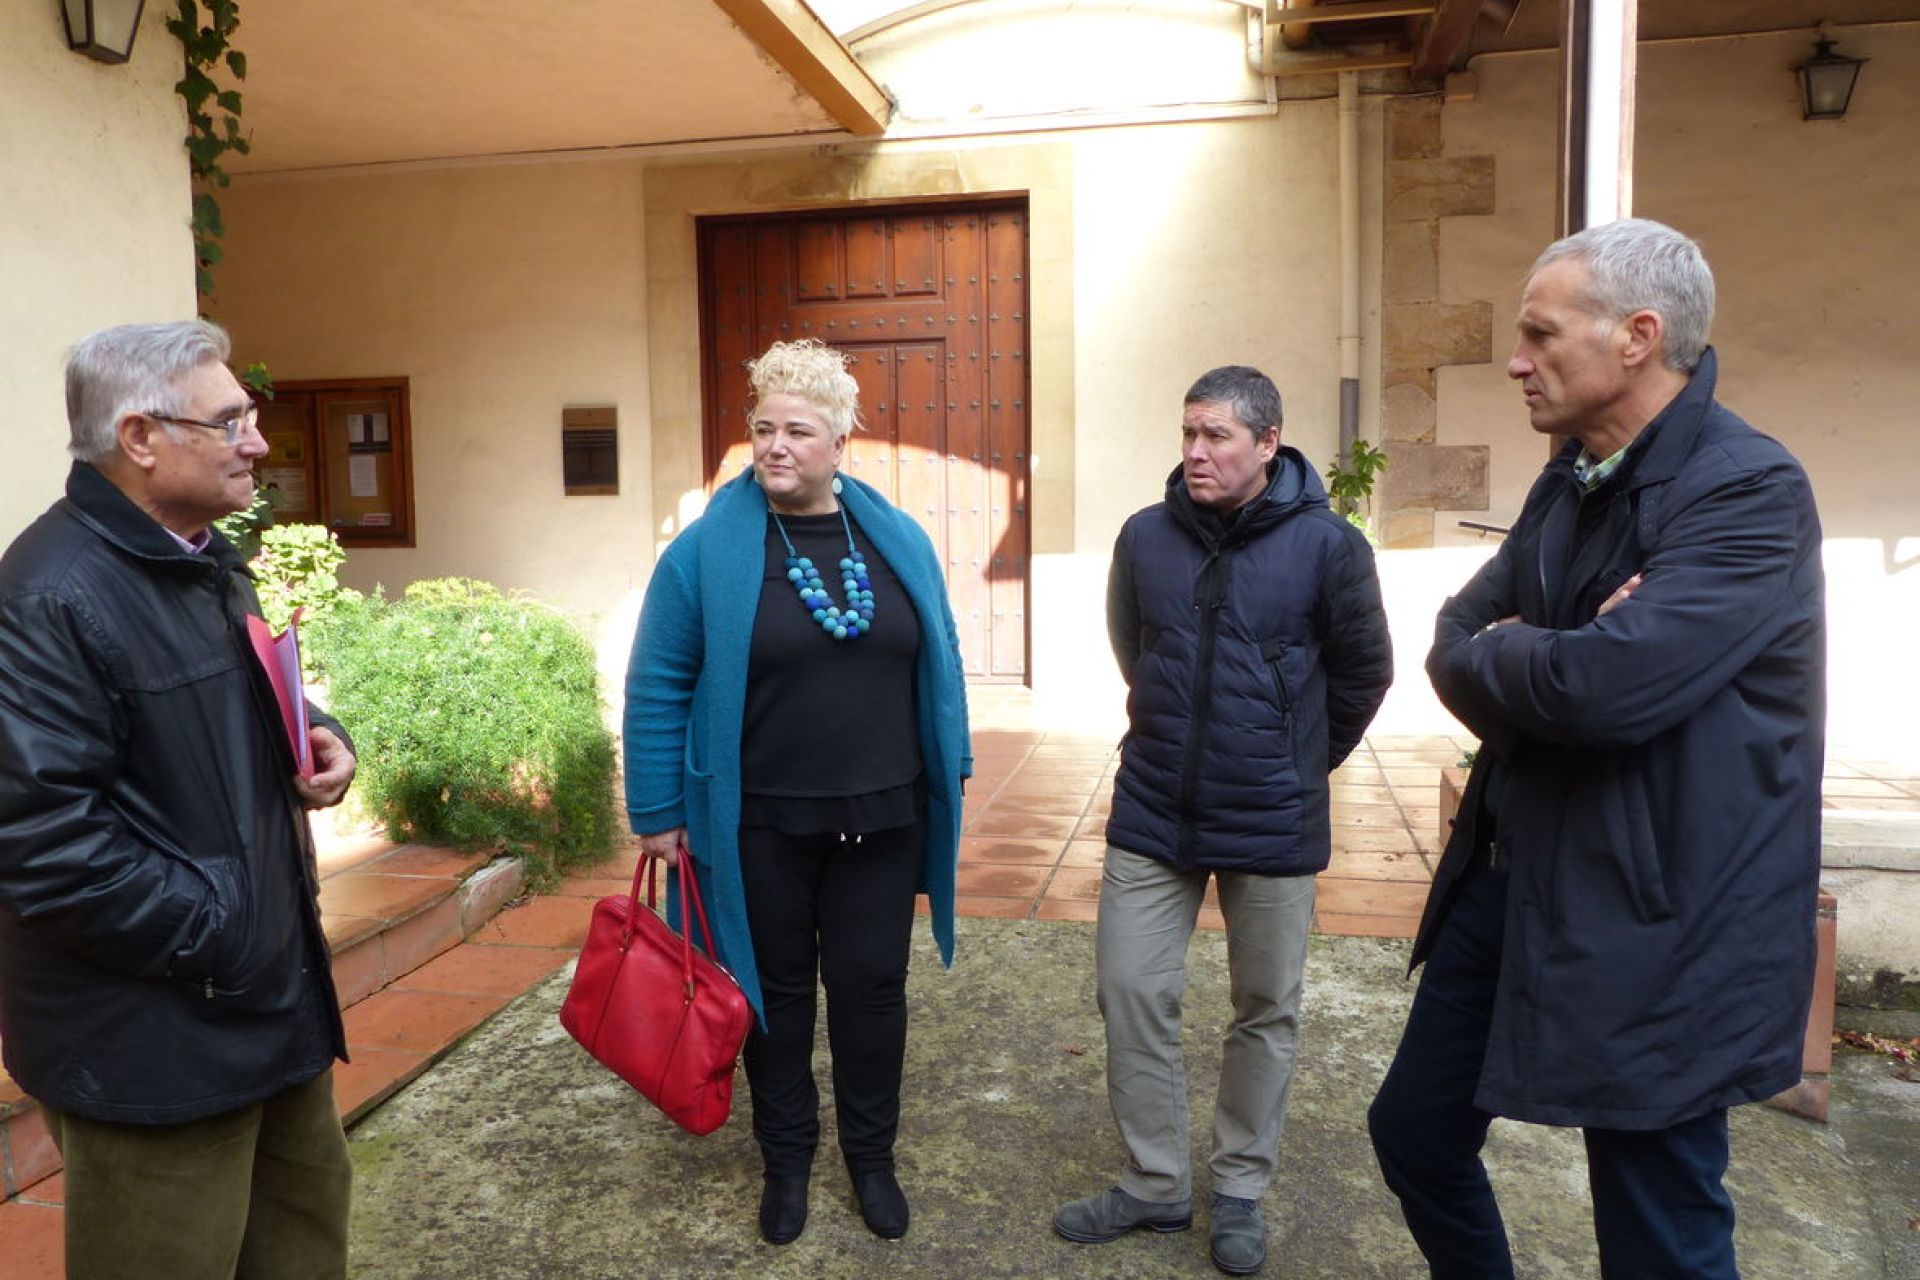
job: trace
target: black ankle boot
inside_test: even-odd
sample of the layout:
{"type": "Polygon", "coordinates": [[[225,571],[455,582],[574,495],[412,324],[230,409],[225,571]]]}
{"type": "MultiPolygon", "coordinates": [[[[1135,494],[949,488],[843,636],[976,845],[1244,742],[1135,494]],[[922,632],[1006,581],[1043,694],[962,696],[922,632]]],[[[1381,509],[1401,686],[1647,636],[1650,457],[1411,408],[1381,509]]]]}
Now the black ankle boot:
{"type": "Polygon", "coordinates": [[[882,1239],[898,1240],[908,1232],[910,1206],[891,1168],[851,1174],[853,1190],[863,1219],[869,1230],[882,1239]]]}
{"type": "Polygon", "coordinates": [[[765,1174],[759,1213],[759,1228],[762,1236],[768,1243],[779,1245],[790,1243],[801,1235],[807,1221],[809,1178],[808,1174],[778,1175],[765,1174]]]}

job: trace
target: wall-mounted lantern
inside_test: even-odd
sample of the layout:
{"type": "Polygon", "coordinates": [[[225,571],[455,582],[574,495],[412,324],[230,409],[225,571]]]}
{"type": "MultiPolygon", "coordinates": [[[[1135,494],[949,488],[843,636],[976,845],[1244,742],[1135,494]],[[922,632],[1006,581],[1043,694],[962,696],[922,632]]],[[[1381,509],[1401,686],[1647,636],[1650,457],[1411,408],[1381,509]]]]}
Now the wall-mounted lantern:
{"type": "Polygon", "coordinates": [[[67,37],[71,48],[104,63],[118,64],[128,61],[138,31],[145,0],[62,0],[67,37]]]}
{"type": "Polygon", "coordinates": [[[1803,96],[1804,120],[1845,118],[1860,69],[1868,59],[1847,57],[1834,52],[1834,42],[1823,33],[1817,41],[1814,55],[1798,68],[1803,96]]]}

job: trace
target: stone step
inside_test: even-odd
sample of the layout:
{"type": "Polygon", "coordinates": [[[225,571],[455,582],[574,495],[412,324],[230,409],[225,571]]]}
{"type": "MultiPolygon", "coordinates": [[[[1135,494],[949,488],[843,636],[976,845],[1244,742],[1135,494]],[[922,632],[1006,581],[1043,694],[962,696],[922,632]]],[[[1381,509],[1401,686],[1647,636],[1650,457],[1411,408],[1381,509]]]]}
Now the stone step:
{"type": "MultiPolygon", "coordinates": [[[[343,1009],[347,1011],[461,943],[522,894],[525,884],[518,860],[424,845],[401,845],[365,838],[325,842],[321,852],[321,909],[335,983],[343,1009]]],[[[10,1198],[59,1172],[60,1160],[38,1105],[0,1068],[0,1200],[10,1198]]],[[[377,1079],[341,1068],[337,1081],[344,1117],[350,1122],[397,1090],[432,1061],[423,1057],[408,1071],[379,1073],[377,1079]]]]}

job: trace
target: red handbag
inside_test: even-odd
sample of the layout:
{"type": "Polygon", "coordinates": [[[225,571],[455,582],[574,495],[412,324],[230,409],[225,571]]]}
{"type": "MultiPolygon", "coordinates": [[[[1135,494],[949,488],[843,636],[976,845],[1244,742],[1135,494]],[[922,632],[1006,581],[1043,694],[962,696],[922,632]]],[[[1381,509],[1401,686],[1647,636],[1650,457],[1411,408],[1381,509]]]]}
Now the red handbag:
{"type": "Polygon", "coordinates": [[[656,858],[641,857],[630,893],[599,899],[560,1016],[561,1024],[591,1055],[634,1087],[674,1122],[694,1134],[707,1134],[724,1125],[730,1111],[735,1067],[753,1014],[735,979],[713,959],[711,934],[684,844],[674,865],[679,871],[685,934],[676,934],[656,912],[656,858]],[[704,951],[694,950],[691,924],[698,920],[704,951]],[[638,901],[643,872],[647,883],[645,908],[638,901]]]}

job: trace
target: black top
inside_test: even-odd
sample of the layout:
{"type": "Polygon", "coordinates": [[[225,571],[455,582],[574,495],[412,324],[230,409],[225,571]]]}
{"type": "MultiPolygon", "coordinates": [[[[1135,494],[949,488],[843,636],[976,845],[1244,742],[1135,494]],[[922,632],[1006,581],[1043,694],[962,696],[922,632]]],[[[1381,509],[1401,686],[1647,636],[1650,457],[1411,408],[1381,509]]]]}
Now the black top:
{"type": "MultiPolygon", "coordinates": [[[[773,827],[794,834],[880,830],[913,822],[918,804],[922,766],[917,730],[915,674],[922,629],[905,589],[855,523],[851,528],[875,597],[871,631],[855,640],[836,640],[815,622],[787,578],[787,546],[773,517],[768,520],[762,587],[751,644],[742,741],[743,825],[773,827]]],[[[846,605],[839,560],[847,556],[847,530],[838,514],[779,517],[798,554],[811,559],[835,605],[846,605]]]]}

